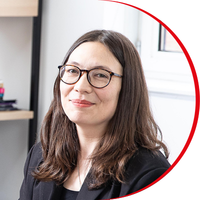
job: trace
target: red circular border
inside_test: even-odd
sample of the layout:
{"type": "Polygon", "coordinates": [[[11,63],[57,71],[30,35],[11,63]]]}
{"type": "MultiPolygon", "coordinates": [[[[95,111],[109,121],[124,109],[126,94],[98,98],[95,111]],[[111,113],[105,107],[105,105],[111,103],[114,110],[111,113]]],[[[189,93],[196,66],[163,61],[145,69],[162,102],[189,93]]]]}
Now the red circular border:
{"type": "Polygon", "coordinates": [[[198,120],[200,107],[200,100],[199,85],[197,76],[194,65],[188,52],[183,44],[173,31],[165,24],[160,20],[156,17],[150,13],[142,9],[127,3],[117,1],[107,0],[100,0],[102,1],[106,1],[111,2],[118,3],[132,7],[148,15],[154,19],[158,22],[172,35],[179,45],[183,51],[187,59],[190,66],[193,77],[195,89],[195,98],[196,102],[195,109],[194,118],[190,134],[183,149],[177,158],[168,170],[161,176],[156,180],[150,184],[146,187],[141,189],[142,190],[137,191],[134,193],[127,195],[128,196],[132,195],[148,188],[160,180],[171,171],[180,160],[183,156],[190,144],[194,135],[198,120]]]}

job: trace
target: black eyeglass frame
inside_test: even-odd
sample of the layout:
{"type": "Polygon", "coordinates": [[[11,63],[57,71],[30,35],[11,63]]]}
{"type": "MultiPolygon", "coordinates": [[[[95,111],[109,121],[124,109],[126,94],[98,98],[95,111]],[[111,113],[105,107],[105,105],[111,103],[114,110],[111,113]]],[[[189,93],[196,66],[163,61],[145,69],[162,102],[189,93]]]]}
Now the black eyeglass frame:
{"type": "Polygon", "coordinates": [[[60,65],[58,66],[59,72],[59,76],[61,81],[65,83],[65,84],[72,85],[78,82],[85,71],[87,74],[87,79],[90,85],[94,87],[94,88],[98,88],[99,89],[104,88],[109,85],[109,84],[111,80],[112,76],[114,76],[122,78],[123,76],[108,70],[100,68],[94,68],[89,70],[83,69],[81,69],[75,65],[67,64],[65,65],[60,65]],[[108,82],[105,86],[101,87],[97,87],[93,85],[90,81],[89,74],[90,71],[95,70],[97,69],[100,69],[106,71],[110,74],[110,78],[108,82]],[[68,83],[62,80],[61,75],[60,77],[61,72],[60,74],[60,70],[63,66],[64,67],[66,66],[72,66],[78,69],[80,72],[78,79],[74,82],[72,83],[68,83]]]}

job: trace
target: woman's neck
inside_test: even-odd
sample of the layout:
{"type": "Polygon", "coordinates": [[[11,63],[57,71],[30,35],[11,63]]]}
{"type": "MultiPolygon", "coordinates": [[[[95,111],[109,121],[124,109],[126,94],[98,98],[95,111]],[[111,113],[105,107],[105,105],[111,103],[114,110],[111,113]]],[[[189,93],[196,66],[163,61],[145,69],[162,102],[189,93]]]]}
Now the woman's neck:
{"type": "Polygon", "coordinates": [[[82,126],[76,125],[78,137],[79,137],[80,149],[80,158],[83,159],[87,159],[91,156],[95,149],[99,144],[100,141],[104,134],[105,129],[102,127],[82,126]]]}

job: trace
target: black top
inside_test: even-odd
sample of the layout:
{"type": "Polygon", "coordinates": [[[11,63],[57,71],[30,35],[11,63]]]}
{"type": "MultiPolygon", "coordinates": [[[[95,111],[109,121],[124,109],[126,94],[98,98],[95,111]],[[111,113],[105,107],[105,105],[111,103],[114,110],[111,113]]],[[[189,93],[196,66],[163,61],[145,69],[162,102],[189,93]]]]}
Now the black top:
{"type": "MultiPolygon", "coordinates": [[[[126,183],[121,183],[116,180],[112,180],[103,187],[97,189],[89,190],[86,181],[84,182],[75,200],[93,200],[108,199],[120,197],[130,194],[142,189],[158,179],[162,175],[169,169],[170,165],[167,160],[160,151],[154,153],[147,149],[140,147],[128,162],[126,166],[126,173],[125,171],[126,183]]],[[[31,172],[40,165],[43,161],[41,143],[38,143],[31,149],[27,158],[24,169],[24,179],[21,187],[19,200],[60,200],[62,195],[63,187],[62,185],[58,185],[53,181],[46,182],[35,180],[32,175],[31,172]]],[[[89,172],[86,179],[88,178],[89,180],[92,178],[90,172],[89,172]]]]}
{"type": "Polygon", "coordinates": [[[63,187],[63,188],[60,200],[76,200],[77,196],[79,192],[78,191],[74,191],[67,189],[63,187]]]}

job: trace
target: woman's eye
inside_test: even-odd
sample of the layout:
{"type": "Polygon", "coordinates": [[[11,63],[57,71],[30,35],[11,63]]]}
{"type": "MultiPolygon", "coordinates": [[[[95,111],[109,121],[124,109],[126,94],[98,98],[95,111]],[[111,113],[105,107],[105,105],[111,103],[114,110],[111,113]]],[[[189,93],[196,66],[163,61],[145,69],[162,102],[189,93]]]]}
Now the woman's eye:
{"type": "Polygon", "coordinates": [[[94,77],[99,78],[103,78],[108,79],[108,76],[105,74],[99,73],[94,75],[96,76],[94,77]]]}
{"type": "Polygon", "coordinates": [[[73,69],[69,69],[68,68],[67,73],[74,74],[78,74],[79,73],[78,70],[73,69]]]}

